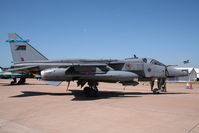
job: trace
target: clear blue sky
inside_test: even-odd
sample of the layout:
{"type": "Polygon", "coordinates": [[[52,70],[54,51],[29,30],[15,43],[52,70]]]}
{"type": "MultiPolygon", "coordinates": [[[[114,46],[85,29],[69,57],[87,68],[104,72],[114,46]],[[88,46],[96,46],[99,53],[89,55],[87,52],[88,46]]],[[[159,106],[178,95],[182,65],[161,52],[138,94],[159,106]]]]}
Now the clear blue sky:
{"type": "Polygon", "coordinates": [[[199,52],[199,0],[0,0],[0,66],[7,67],[11,65],[12,58],[9,45],[5,41],[7,38],[7,33],[17,33],[25,39],[30,39],[33,46],[50,59],[75,58],[102,59],[121,59],[130,57],[134,54],[140,57],[152,57],[166,64],[177,64],[182,66],[182,61],[189,58],[192,66],[199,67],[198,50],[199,52]]]}

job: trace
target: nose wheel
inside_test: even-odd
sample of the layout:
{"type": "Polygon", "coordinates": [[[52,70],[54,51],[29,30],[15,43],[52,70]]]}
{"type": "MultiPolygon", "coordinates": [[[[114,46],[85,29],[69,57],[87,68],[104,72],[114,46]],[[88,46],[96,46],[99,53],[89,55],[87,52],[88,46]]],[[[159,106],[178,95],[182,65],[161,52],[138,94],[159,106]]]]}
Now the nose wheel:
{"type": "Polygon", "coordinates": [[[161,90],[157,88],[155,88],[151,91],[153,91],[153,94],[160,94],[161,90]]]}
{"type": "Polygon", "coordinates": [[[166,89],[166,79],[158,79],[158,80],[157,84],[158,88],[154,88],[153,90],[155,80],[151,80],[151,84],[150,82],[151,86],[151,90],[153,93],[154,94],[160,94],[162,92],[167,92],[166,89]]]}

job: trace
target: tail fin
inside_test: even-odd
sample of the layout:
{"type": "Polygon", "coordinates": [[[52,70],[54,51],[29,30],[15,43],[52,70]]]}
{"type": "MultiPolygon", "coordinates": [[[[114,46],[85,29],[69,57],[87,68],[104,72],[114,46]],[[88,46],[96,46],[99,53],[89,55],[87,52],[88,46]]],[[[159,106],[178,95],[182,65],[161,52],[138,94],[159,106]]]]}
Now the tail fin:
{"type": "Polygon", "coordinates": [[[48,59],[34,48],[27,42],[30,40],[25,40],[23,39],[15,33],[9,33],[8,36],[9,40],[6,41],[10,43],[10,46],[13,59],[13,62],[16,63],[20,63],[26,61],[35,61],[44,60],[48,60],[48,59]]]}

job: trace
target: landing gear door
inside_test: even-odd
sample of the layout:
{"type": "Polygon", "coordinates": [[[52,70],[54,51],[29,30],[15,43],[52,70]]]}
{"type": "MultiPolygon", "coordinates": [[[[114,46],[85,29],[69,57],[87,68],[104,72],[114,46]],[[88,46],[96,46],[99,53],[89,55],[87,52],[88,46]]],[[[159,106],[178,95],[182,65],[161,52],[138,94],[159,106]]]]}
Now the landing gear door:
{"type": "Polygon", "coordinates": [[[145,77],[149,78],[153,78],[151,77],[156,78],[161,78],[165,77],[165,66],[162,66],[153,64],[145,63],[144,65],[144,69],[145,77]]]}

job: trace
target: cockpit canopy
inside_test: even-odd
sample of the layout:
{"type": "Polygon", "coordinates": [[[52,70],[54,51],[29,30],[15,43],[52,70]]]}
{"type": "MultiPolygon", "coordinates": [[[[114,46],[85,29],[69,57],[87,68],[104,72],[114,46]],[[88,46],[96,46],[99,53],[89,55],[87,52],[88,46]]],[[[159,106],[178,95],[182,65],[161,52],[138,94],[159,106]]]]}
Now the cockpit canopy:
{"type": "Polygon", "coordinates": [[[150,58],[142,58],[143,62],[146,63],[152,64],[156,65],[165,66],[164,64],[154,59],[150,58]]]}

